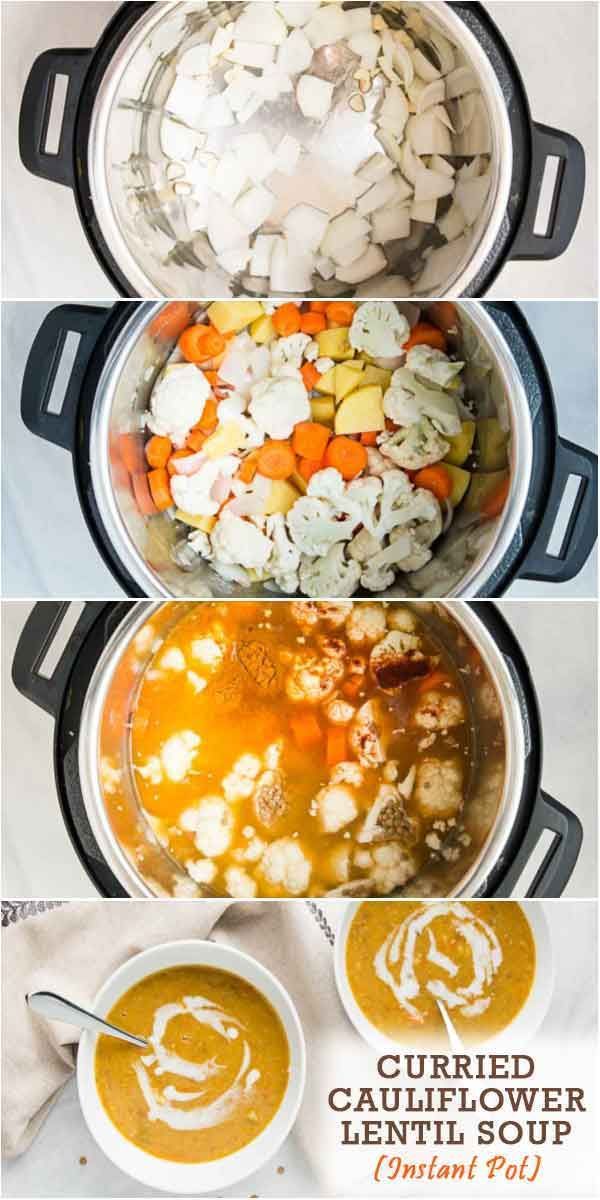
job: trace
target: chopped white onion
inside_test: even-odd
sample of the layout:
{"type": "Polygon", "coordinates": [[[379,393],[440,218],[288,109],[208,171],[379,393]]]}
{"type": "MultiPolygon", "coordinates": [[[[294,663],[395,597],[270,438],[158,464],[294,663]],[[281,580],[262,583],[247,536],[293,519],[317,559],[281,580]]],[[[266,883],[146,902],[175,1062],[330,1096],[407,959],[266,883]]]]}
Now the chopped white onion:
{"type": "Polygon", "coordinates": [[[274,245],[277,239],[276,235],[270,235],[258,234],[253,244],[249,270],[253,276],[266,277],[270,276],[271,261],[274,245]]]}
{"type": "Polygon", "coordinates": [[[262,226],[271,214],[275,201],[274,194],[262,185],[254,185],[239,197],[233,207],[234,215],[248,232],[253,232],[262,226]]]}
{"type": "Polygon", "coordinates": [[[410,232],[410,217],[409,208],[396,205],[381,209],[375,212],[371,218],[373,241],[381,243],[385,243],[393,240],[407,238],[410,232]]]}
{"type": "Polygon", "coordinates": [[[338,267],[336,271],[336,278],[342,282],[353,284],[361,283],[382,271],[387,265],[386,257],[379,246],[372,244],[361,257],[351,264],[344,267],[338,267]]]}
{"type": "Polygon", "coordinates": [[[316,252],[322,241],[329,222],[329,214],[308,204],[299,204],[290,210],[283,219],[282,226],[287,236],[293,241],[305,246],[307,250],[316,252]]]}
{"type": "Polygon", "coordinates": [[[313,48],[302,30],[294,29],[288,35],[286,39],[279,47],[277,58],[277,67],[283,72],[289,75],[294,75],[306,71],[312,62],[313,54],[313,48]]]}
{"type": "Polygon", "coordinates": [[[246,5],[241,14],[235,22],[235,39],[247,42],[262,43],[274,46],[279,46],[285,41],[287,34],[285,21],[273,4],[263,1],[259,4],[251,3],[246,5]]]}
{"type": "Polygon", "coordinates": [[[302,114],[308,119],[323,121],[329,111],[333,92],[333,84],[327,81],[312,75],[304,74],[299,78],[296,90],[296,98],[302,114]]]}

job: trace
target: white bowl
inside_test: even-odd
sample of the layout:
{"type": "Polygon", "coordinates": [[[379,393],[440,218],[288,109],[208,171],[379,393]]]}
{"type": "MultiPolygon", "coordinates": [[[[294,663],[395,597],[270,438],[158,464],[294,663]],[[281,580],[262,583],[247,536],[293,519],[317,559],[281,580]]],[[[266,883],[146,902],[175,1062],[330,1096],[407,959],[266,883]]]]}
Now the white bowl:
{"type": "MultiPolygon", "coordinates": [[[[483,1038],[476,1045],[510,1046],[513,1050],[522,1048],[537,1032],[547,1012],[554,989],[554,964],[549,926],[542,905],[538,902],[521,902],[520,906],[528,922],[535,945],[536,957],[535,973],[528,999],[515,1017],[503,1030],[489,1038],[483,1038]]],[[[359,1034],[366,1042],[377,1050],[389,1049],[390,1043],[401,1044],[380,1031],[367,1019],[355,998],[348,981],[346,969],[346,946],[351,923],[358,908],[364,901],[349,901],[336,937],[335,950],[335,974],[338,991],[347,1015],[359,1034]]],[[[505,903],[512,902],[499,900],[495,903],[505,903]]]]}
{"type": "Polygon", "coordinates": [[[124,993],[143,978],[170,967],[186,965],[199,965],[220,969],[239,976],[252,985],[268,1000],[279,1016],[288,1038],[290,1057],[289,1081],[279,1108],[269,1123],[253,1141],[234,1153],[211,1162],[185,1163],[172,1162],[149,1154],[124,1137],[110,1119],[101,1102],[96,1085],[94,1065],[97,1036],[85,1031],[80,1041],[77,1059],[77,1079],[80,1102],[85,1120],[93,1137],[110,1160],[123,1171],[144,1184],[170,1193],[199,1194],[231,1186],[260,1168],[277,1150],[288,1134],[296,1118],[304,1091],[306,1068],[305,1042],[298,1015],[289,995],[275,977],[257,961],[236,949],[201,940],[187,940],[167,943],[150,948],[129,959],[108,978],[94,999],[93,1008],[100,1016],[105,1016],[124,993]]]}

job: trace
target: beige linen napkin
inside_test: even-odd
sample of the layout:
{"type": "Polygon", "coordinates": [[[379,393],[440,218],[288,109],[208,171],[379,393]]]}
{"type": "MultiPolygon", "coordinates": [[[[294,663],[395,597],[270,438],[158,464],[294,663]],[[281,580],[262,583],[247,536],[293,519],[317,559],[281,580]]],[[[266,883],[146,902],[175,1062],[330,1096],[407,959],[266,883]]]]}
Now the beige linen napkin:
{"type": "Polygon", "coordinates": [[[312,902],[146,901],[81,901],[23,920],[3,932],[3,1154],[13,1157],[29,1147],[59,1090],[73,1074],[78,1030],[62,1023],[48,1022],[30,1012],[24,1000],[27,991],[53,990],[88,1006],[107,976],[130,956],[151,945],[170,940],[208,936],[246,951],[268,967],[288,990],[298,1010],[307,1045],[307,1086],[295,1133],[324,1190],[341,1193],[348,1182],[338,1154],[330,1153],[324,1144],[324,1122],[327,1118],[327,1098],[330,1087],[357,1079],[374,1057],[354,1032],[340,1004],[335,983],[333,952],[334,933],[346,903],[329,901],[325,910],[312,902]]]}

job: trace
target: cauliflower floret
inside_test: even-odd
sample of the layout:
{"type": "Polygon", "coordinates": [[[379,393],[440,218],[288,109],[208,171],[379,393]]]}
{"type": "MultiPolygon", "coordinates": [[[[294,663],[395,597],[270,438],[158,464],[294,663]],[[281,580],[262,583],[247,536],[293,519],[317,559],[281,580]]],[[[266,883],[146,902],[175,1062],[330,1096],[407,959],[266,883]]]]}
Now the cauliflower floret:
{"type": "Polygon", "coordinates": [[[285,790],[285,780],[282,770],[277,769],[264,771],[258,780],[255,789],[253,799],[253,809],[257,820],[263,827],[270,829],[285,815],[288,809],[288,802],[285,790]]]}
{"type": "Polygon", "coordinates": [[[350,729],[349,740],[350,747],[361,765],[365,767],[376,767],[384,764],[386,757],[383,741],[383,732],[380,707],[376,700],[370,700],[363,704],[356,714],[350,729]]]}
{"type": "Polygon", "coordinates": [[[427,820],[447,819],[456,815],[463,806],[463,772],[460,762],[448,759],[425,758],[418,764],[414,796],[419,813],[427,820]]]}
{"type": "Polygon", "coordinates": [[[273,547],[268,566],[278,587],[283,591],[289,593],[295,592],[299,587],[298,572],[300,561],[300,552],[290,539],[287,532],[284,515],[280,512],[267,517],[266,530],[268,536],[272,539],[273,547]]]}
{"type": "Polygon", "coordinates": [[[114,795],[121,783],[122,777],[122,773],[121,769],[115,767],[108,757],[102,757],[100,764],[100,778],[103,791],[108,795],[114,795]]]}
{"type": "Polygon", "coordinates": [[[186,661],[183,653],[179,647],[169,647],[161,656],[159,663],[161,669],[174,671],[177,672],[185,670],[186,666],[186,661]]]}
{"type": "Polygon", "coordinates": [[[386,614],[382,605],[368,602],[361,602],[355,604],[346,624],[346,632],[349,642],[356,646],[363,646],[377,642],[386,632],[386,614]]]}
{"type": "Polygon", "coordinates": [[[306,349],[311,341],[311,337],[307,334],[301,333],[296,333],[276,340],[270,345],[272,370],[275,374],[282,366],[289,366],[299,369],[301,365],[306,349]]]}
{"type": "Polygon", "coordinates": [[[344,675],[344,665],[339,659],[325,657],[321,658],[311,655],[304,655],[297,658],[286,680],[286,693],[288,698],[294,702],[317,703],[327,700],[332,696],[338,684],[344,675]]]}
{"type": "Polygon", "coordinates": [[[375,891],[378,895],[388,895],[396,889],[405,885],[416,875],[417,865],[414,859],[404,846],[394,842],[390,842],[374,848],[372,852],[374,863],[371,878],[375,891]]]}
{"type": "Polygon", "coordinates": [[[367,473],[370,478],[378,477],[383,478],[386,472],[392,469],[392,465],[388,459],[375,447],[367,447],[367,473]]]}
{"type": "Polygon", "coordinates": [[[344,547],[339,544],[331,547],[322,558],[310,558],[303,554],[300,569],[300,586],[303,593],[310,596],[329,594],[340,596],[351,596],[358,586],[361,568],[355,560],[346,560],[344,556],[344,547]]]}
{"type": "Polygon", "coordinates": [[[348,841],[340,841],[333,846],[327,853],[322,863],[322,869],[324,874],[328,881],[334,884],[342,884],[348,882],[350,875],[350,869],[351,847],[348,841]]]}
{"type": "Polygon", "coordinates": [[[329,723],[339,725],[347,725],[352,719],[355,712],[354,706],[342,698],[334,696],[324,707],[324,713],[329,723]]]}
{"type": "Polygon", "coordinates": [[[162,781],[163,777],[163,773],[161,759],[157,756],[153,755],[148,758],[145,764],[136,766],[136,769],[142,778],[147,780],[155,786],[159,785],[162,781]]]}
{"type": "Polygon", "coordinates": [[[196,815],[195,845],[200,852],[208,858],[219,857],[227,851],[231,843],[233,831],[233,816],[223,797],[216,795],[203,796],[198,805],[196,815]]]}
{"type": "Polygon", "coordinates": [[[217,869],[216,864],[209,859],[200,859],[194,860],[190,859],[185,862],[185,868],[189,875],[196,883],[201,884],[210,885],[213,881],[217,873],[217,869]]]}
{"type": "Polygon", "coordinates": [[[425,416],[429,418],[436,429],[447,436],[453,436],[461,432],[461,422],[456,401],[454,397],[438,389],[428,388],[418,380],[412,371],[405,367],[400,367],[393,373],[390,386],[384,394],[383,403],[385,415],[401,426],[411,426],[425,416]]]}
{"type": "Polygon", "coordinates": [[[244,753],[234,764],[233,770],[242,777],[252,779],[256,779],[260,773],[261,767],[260,759],[256,755],[249,753],[244,753]]]}
{"type": "Polygon", "coordinates": [[[429,346],[422,344],[413,347],[408,353],[407,360],[407,367],[424,379],[442,388],[446,388],[453,383],[465,366],[465,362],[457,362],[450,360],[444,352],[429,346]]]}
{"type": "Polygon", "coordinates": [[[460,697],[454,692],[437,689],[423,693],[419,703],[413,714],[413,721],[420,728],[430,731],[444,731],[463,723],[465,719],[465,712],[463,703],[460,697]]]}
{"type": "Polygon", "coordinates": [[[234,803],[240,800],[249,798],[253,794],[254,788],[254,780],[250,778],[238,774],[233,770],[223,777],[221,785],[224,795],[228,803],[234,803]]]}
{"type": "Polygon", "coordinates": [[[376,537],[363,527],[354,537],[347,546],[348,555],[353,559],[362,564],[367,563],[369,559],[380,551],[383,545],[382,540],[376,537]]]}
{"type": "Polygon", "coordinates": [[[360,304],[355,312],[348,335],[350,344],[356,349],[365,351],[373,357],[393,358],[400,353],[410,334],[410,326],[405,316],[391,302],[373,300],[360,304]]]}
{"type": "Polygon", "coordinates": [[[272,553],[273,545],[270,538],[264,534],[251,522],[237,516],[225,510],[211,533],[211,541],[214,554],[221,563],[236,565],[249,570],[256,569],[261,570],[265,568],[272,553]]]}
{"type": "Polygon", "coordinates": [[[304,632],[309,633],[319,624],[321,617],[318,604],[314,601],[303,600],[292,602],[289,609],[290,615],[295,622],[304,632]]]}
{"type": "Polygon", "coordinates": [[[163,768],[169,779],[174,782],[180,782],[185,779],[191,769],[195,755],[201,742],[199,735],[193,731],[187,730],[178,734],[174,734],[163,744],[160,756],[163,768]]]}
{"type": "Polygon", "coordinates": [[[224,873],[225,884],[228,892],[233,898],[242,899],[254,897],[257,891],[257,884],[242,868],[230,866],[224,873]]]}
{"type": "Polygon", "coordinates": [[[407,428],[403,428],[390,433],[382,433],[378,439],[378,445],[382,454],[397,465],[407,470],[416,470],[444,459],[450,445],[436,429],[427,416],[423,416],[421,420],[407,428]]]}
{"type": "MultiPolygon", "coordinates": [[[[345,541],[351,537],[357,522],[354,515],[339,519],[337,510],[326,500],[306,495],[297,500],[289,511],[287,517],[288,528],[293,541],[303,555],[314,556],[324,556],[338,543],[345,541]]],[[[323,594],[317,590],[316,595],[323,594]]]]}
{"type": "Polygon", "coordinates": [[[170,481],[171,496],[178,508],[192,515],[201,516],[213,516],[219,511],[221,501],[212,497],[213,486],[220,477],[227,479],[232,478],[239,466],[239,459],[234,455],[227,455],[217,459],[208,459],[191,475],[172,475],[170,481]]]}
{"type": "Polygon", "coordinates": [[[327,834],[336,833],[352,822],[358,814],[358,808],[354,794],[348,785],[341,784],[333,785],[329,784],[318,792],[316,799],[316,804],[319,822],[322,831],[327,834]]]}
{"type": "Polygon", "coordinates": [[[260,863],[260,869],[265,879],[271,886],[280,887],[284,892],[291,895],[301,895],[307,891],[309,884],[312,870],[311,863],[304,854],[298,842],[289,837],[285,837],[276,840],[267,846],[260,863]]]}
{"type": "Polygon", "coordinates": [[[205,637],[194,639],[191,645],[191,650],[193,658],[205,666],[212,668],[218,667],[222,662],[224,655],[224,648],[213,638],[205,635],[205,637]]]}
{"type": "MultiPolygon", "coordinates": [[[[406,812],[404,796],[398,786],[388,783],[381,783],[374,801],[356,838],[357,843],[370,844],[396,838],[405,841],[413,841],[416,834],[416,825],[406,812]]],[[[414,784],[415,773],[413,768],[410,776],[414,784]]]]}
{"type": "Polygon", "coordinates": [[[266,749],[263,755],[265,767],[272,770],[279,766],[283,752],[283,740],[279,738],[279,740],[269,745],[266,749]]]}
{"type": "Polygon", "coordinates": [[[184,363],[168,365],[154,387],[150,400],[150,413],[147,419],[148,428],[157,435],[169,437],[173,444],[179,448],[183,447],[190,430],[200,419],[211,390],[205,375],[194,364],[184,363]]]}
{"type": "MultiPolygon", "coordinates": [[[[417,493],[426,490],[414,488],[409,478],[404,471],[393,468],[383,475],[379,507],[379,518],[373,532],[379,537],[389,534],[398,524],[405,523],[412,518],[411,513],[421,506],[415,504],[415,497],[417,493]]],[[[431,498],[435,505],[435,509],[439,511],[439,504],[431,492],[425,492],[426,496],[431,498]]]]}
{"type": "Polygon", "coordinates": [[[374,648],[370,657],[370,670],[377,685],[384,690],[393,690],[404,685],[414,679],[426,676],[431,671],[431,660],[422,652],[420,638],[416,635],[392,629],[374,648]]]}
{"type": "Polygon", "coordinates": [[[307,392],[300,373],[293,368],[289,368],[254,385],[251,390],[252,397],[249,407],[249,412],[259,429],[271,438],[284,439],[291,435],[295,425],[299,422],[310,419],[311,411],[307,392]]]}
{"type": "Polygon", "coordinates": [[[346,783],[355,788],[361,788],[364,783],[364,773],[361,767],[358,763],[351,761],[344,761],[337,764],[332,770],[330,776],[330,784],[334,785],[346,783]]]}
{"type": "Polygon", "coordinates": [[[418,628],[416,616],[406,607],[400,604],[394,603],[387,608],[387,624],[389,629],[414,634],[418,628]]]}
{"type": "Polygon", "coordinates": [[[258,862],[262,856],[264,852],[266,844],[262,839],[256,836],[250,839],[247,846],[242,855],[244,861],[251,862],[258,862]]]}
{"type": "Polygon", "coordinates": [[[321,601],[317,603],[317,608],[320,616],[324,623],[332,629],[341,628],[344,624],[352,608],[352,602],[348,600],[343,600],[339,601],[321,601]]]}
{"type": "MultiPolygon", "coordinates": [[[[269,374],[271,363],[271,356],[268,346],[257,346],[253,338],[244,330],[228,343],[226,353],[219,370],[219,376],[223,381],[232,385],[235,389],[236,408],[241,400],[240,414],[244,411],[251,387],[269,374]]],[[[222,403],[229,405],[231,397],[222,403]]]]}

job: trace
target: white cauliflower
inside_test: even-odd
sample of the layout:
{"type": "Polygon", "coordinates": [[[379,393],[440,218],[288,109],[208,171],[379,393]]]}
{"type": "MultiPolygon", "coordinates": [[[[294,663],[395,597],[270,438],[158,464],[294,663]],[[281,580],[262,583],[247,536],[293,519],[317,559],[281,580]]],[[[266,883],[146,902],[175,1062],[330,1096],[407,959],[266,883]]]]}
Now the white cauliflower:
{"type": "Polygon", "coordinates": [[[384,394],[383,403],[385,415],[401,426],[406,427],[419,422],[422,417],[427,416],[439,432],[448,436],[453,436],[461,432],[461,422],[456,401],[451,395],[439,389],[429,388],[422,384],[413,372],[406,367],[402,367],[393,372],[390,386],[384,394]]]}
{"type": "Polygon", "coordinates": [[[324,711],[328,722],[335,725],[347,725],[352,719],[355,712],[354,706],[340,696],[334,696],[325,706],[324,711]]]}
{"type": "Polygon", "coordinates": [[[267,883],[274,887],[280,887],[284,893],[292,895],[300,895],[306,892],[308,888],[312,871],[311,862],[306,857],[297,841],[289,837],[285,837],[276,840],[267,846],[260,863],[260,869],[267,883]]]}
{"type": "Polygon", "coordinates": [[[347,552],[349,556],[362,564],[366,563],[383,548],[383,544],[382,540],[376,537],[363,527],[354,537],[347,546],[347,552]]]}
{"type": "MultiPolygon", "coordinates": [[[[350,539],[357,524],[355,515],[345,516],[337,511],[329,501],[310,495],[306,495],[297,500],[287,514],[287,523],[290,534],[295,544],[302,554],[310,557],[326,555],[338,543],[350,539]]],[[[325,593],[311,591],[306,594],[320,595],[325,593]]]]}
{"type": "Polygon", "coordinates": [[[437,430],[427,416],[423,416],[421,420],[407,428],[381,434],[378,439],[378,445],[382,455],[406,470],[416,470],[444,459],[450,445],[437,430]]]}
{"type": "Polygon", "coordinates": [[[201,743],[201,739],[198,734],[190,730],[185,730],[168,738],[162,746],[160,757],[165,773],[172,782],[180,782],[185,779],[191,769],[195,755],[201,743]]]}
{"type": "Polygon", "coordinates": [[[224,799],[218,795],[209,795],[201,798],[196,811],[196,821],[195,844],[198,850],[208,858],[219,857],[227,851],[231,842],[233,830],[233,816],[224,799]]]}
{"type": "Polygon", "coordinates": [[[279,338],[272,342],[270,348],[272,368],[272,373],[276,374],[279,369],[284,366],[289,366],[299,369],[304,358],[306,349],[311,341],[310,335],[302,333],[296,333],[285,337],[279,338]]]}
{"type": "Polygon", "coordinates": [[[266,528],[267,535],[271,538],[273,545],[272,552],[268,563],[268,567],[277,585],[283,592],[294,593],[299,587],[298,572],[300,561],[300,552],[290,539],[287,532],[284,515],[279,512],[267,517],[266,528]]]}
{"type": "Polygon", "coordinates": [[[458,761],[433,758],[425,758],[418,763],[414,797],[420,815],[429,820],[443,820],[454,816],[462,809],[463,799],[463,777],[462,766],[458,761]]]}
{"type": "MultiPolygon", "coordinates": [[[[228,343],[224,359],[219,369],[219,377],[235,389],[235,404],[231,407],[237,407],[240,398],[243,402],[239,413],[245,411],[248,396],[253,385],[261,381],[270,373],[271,357],[268,346],[258,346],[247,332],[243,331],[228,343]]],[[[221,403],[229,404],[232,398],[228,397],[227,401],[221,403]]]]}
{"type": "Polygon", "coordinates": [[[178,672],[185,670],[186,666],[186,662],[185,657],[181,649],[177,647],[169,647],[161,656],[159,663],[161,669],[178,672]]]}
{"type": "Polygon", "coordinates": [[[383,740],[383,728],[381,718],[381,710],[377,701],[369,700],[363,704],[358,711],[350,728],[349,739],[349,744],[360,765],[364,767],[377,767],[385,764],[386,756],[383,740]]]}
{"type": "Polygon", "coordinates": [[[214,499],[211,493],[213,486],[219,478],[232,478],[239,466],[239,459],[234,455],[226,455],[216,459],[206,459],[192,475],[172,474],[170,484],[173,501],[179,509],[196,516],[213,516],[219,511],[221,501],[214,499]]]}
{"type": "Polygon", "coordinates": [[[354,314],[348,337],[351,345],[358,350],[363,350],[375,358],[383,357],[388,358],[394,357],[401,353],[403,346],[410,334],[410,326],[405,316],[399,312],[395,305],[387,301],[372,300],[359,305],[354,314]]]}
{"type": "Polygon", "coordinates": [[[261,569],[265,568],[272,553],[273,545],[270,538],[264,534],[251,522],[237,516],[225,510],[211,533],[211,542],[215,558],[225,564],[229,563],[247,569],[261,569]]]}
{"type": "Polygon", "coordinates": [[[344,665],[336,658],[322,658],[307,653],[297,657],[286,679],[286,694],[292,702],[317,703],[330,699],[344,675],[344,665]]]}
{"type": "Polygon", "coordinates": [[[243,899],[255,897],[257,890],[257,883],[241,868],[232,866],[227,868],[224,874],[225,885],[230,896],[237,899],[243,899]]]}
{"type": "Polygon", "coordinates": [[[269,377],[251,387],[252,398],[249,405],[249,412],[259,429],[271,438],[284,439],[291,435],[295,425],[299,422],[310,419],[311,410],[307,392],[300,372],[293,368],[284,368],[277,375],[269,377]]]}
{"type": "Polygon", "coordinates": [[[465,709],[461,698],[456,693],[439,689],[435,689],[425,692],[421,697],[419,703],[413,714],[413,721],[418,727],[428,731],[445,731],[463,723],[465,719],[465,709]]]}
{"type": "Polygon", "coordinates": [[[330,783],[335,784],[346,783],[355,788],[361,788],[364,783],[364,773],[362,768],[357,762],[349,761],[342,761],[333,768],[330,775],[330,783]]]}
{"type": "Polygon", "coordinates": [[[343,784],[329,784],[320,790],[316,798],[316,805],[319,823],[322,832],[329,834],[336,833],[354,821],[358,813],[358,807],[355,796],[351,788],[343,784]]]}
{"type": "Polygon", "coordinates": [[[445,389],[452,383],[464,368],[465,363],[452,361],[448,356],[438,349],[423,344],[415,346],[408,352],[407,361],[408,368],[423,379],[445,389]]]}
{"type": "Polygon", "coordinates": [[[401,631],[407,633],[416,633],[418,626],[417,620],[415,616],[408,607],[397,603],[392,603],[387,609],[387,624],[389,629],[401,631]]]}
{"type": "Polygon", "coordinates": [[[150,401],[150,413],[147,419],[148,428],[157,435],[169,437],[173,444],[179,448],[183,447],[190,430],[200,419],[211,390],[205,375],[192,363],[177,363],[167,366],[153,389],[150,401]]]}
{"type": "Polygon", "coordinates": [[[318,596],[326,594],[340,596],[351,596],[358,586],[361,571],[360,564],[353,560],[346,560],[343,546],[338,544],[331,547],[323,557],[315,558],[302,555],[299,577],[301,591],[308,596],[318,596]]]}
{"type": "Polygon", "coordinates": [[[355,604],[346,624],[346,630],[347,638],[353,646],[363,646],[373,644],[385,635],[386,627],[386,614],[382,605],[368,602],[363,602],[355,604]]]}
{"type": "Polygon", "coordinates": [[[224,650],[222,646],[215,638],[208,636],[194,639],[191,644],[191,650],[193,658],[203,665],[214,669],[222,662],[224,655],[224,650]]]}
{"type": "Polygon", "coordinates": [[[191,859],[186,861],[184,865],[186,870],[190,876],[196,883],[208,885],[212,883],[217,873],[217,868],[215,863],[209,859],[199,859],[195,860],[191,859]]]}
{"type": "Polygon", "coordinates": [[[401,845],[395,842],[389,842],[372,849],[372,857],[374,863],[370,877],[377,895],[389,895],[397,888],[403,887],[416,875],[417,865],[411,854],[401,845]]]}

